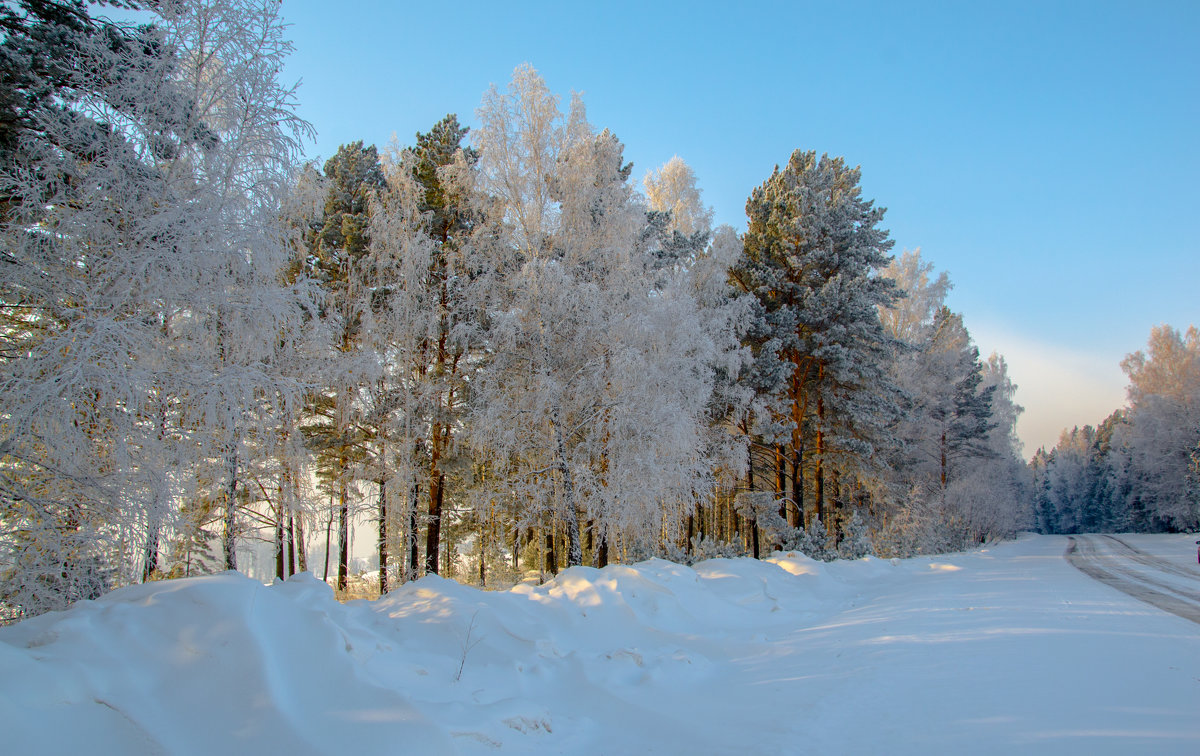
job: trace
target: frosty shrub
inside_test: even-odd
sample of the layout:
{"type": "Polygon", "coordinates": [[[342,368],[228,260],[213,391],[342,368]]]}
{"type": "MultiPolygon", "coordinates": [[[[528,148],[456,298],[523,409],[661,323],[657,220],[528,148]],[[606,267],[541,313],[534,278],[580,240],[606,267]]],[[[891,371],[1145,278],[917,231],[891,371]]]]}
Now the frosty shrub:
{"type": "Polygon", "coordinates": [[[873,554],[874,549],[870,535],[870,529],[867,522],[861,516],[859,512],[855,511],[845,525],[845,535],[838,547],[838,554],[841,559],[858,559],[873,554]]]}
{"type": "Polygon", "coordinates": [[[698,535],[692,538],[690,551],[685,550],[674,544],[670,544],[664,548],[663,555],[666,559],[680,564],[693,565],[709,559],[722,558],[732,559],[745,556],[746,552],[736,543],[698,535]]]}

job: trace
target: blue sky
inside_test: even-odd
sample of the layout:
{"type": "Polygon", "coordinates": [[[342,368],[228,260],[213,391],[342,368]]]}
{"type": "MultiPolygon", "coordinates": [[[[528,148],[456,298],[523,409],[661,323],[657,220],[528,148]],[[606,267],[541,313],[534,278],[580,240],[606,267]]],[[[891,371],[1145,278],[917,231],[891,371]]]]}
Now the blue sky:
{"type": "Polygon", "coordinates": [[[1120,358],[1144,345],[1153,324],[1200,325],[1200,215],[1195,178],[1200,172],[1200,2],[860,3],[748,2],[458,2],[448,9],[436,3],[285,1],[284,11],[296,49],[283,77],[301,81],[301,112],[320,132],[308,155],[329,157],[339,144],[359,139],[384,147],[395,134],[403,145],[451,111],[469,125],[488,85],[506,86],[515,65],[531,62],[557,94],[582,91],[591,122],[621,137],[637,178],[678,154],[694,168],[717,221],[743,228],[745,197],[797,148],[828,153],[862,166],[864,195],[889,209],[885,221],[899,250],[917,248],[956,284],[948,303],[963,314],[982,351],[1004,353],[1027,411],[1019,427],[1028,452],[1054,442],[1062,426],[1097,422],[1125,401],[1120,358]]]}

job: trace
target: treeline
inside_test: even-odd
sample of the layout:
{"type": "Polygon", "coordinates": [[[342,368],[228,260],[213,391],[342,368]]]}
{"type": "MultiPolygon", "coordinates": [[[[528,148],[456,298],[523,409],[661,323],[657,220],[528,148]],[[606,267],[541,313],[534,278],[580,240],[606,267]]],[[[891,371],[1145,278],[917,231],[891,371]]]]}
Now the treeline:
{"type": "Polygon", "coordinates": [[[1039,449],[1031,462],[1035,483],[1035,511],[1037,528],[1045,533],[1190,531],[1200,528],[1200,331],[1193,325],[1184,333],[1164,324],[1151,330],[1147,351],[1130,354],[1121,364],[1129,380],[1129,406],[1114,412],[1097,427],[1086,426],[1063,432],[1058,444],[1052,450],[1039,449]]]}
{"type": "Polygon", "coordinates": [[[5,186],[1,267],[0,598],[11,617],[38,613],[132,582],[238,568],[239,544],[256,537],[273,543],[277,577],[312,568],[347,586],[352,523],[371,522],[379,590],[433,572],[492,586],[567,566],[663,556],[682,561],[795,547],[820,558],[941,551],[1008,535],[1027,521],[1028,479],[1013,432],[1019,410],[1002,358],[981,360],[960,315],[944,306],[949,281],[913,252],[893,260],[881,209],[861,196],[858,171],[839,159],[798,151],[749,197],[747,232],[713,227],[690,168],[675,158],[635,186],[617,136],[591,126],[578,97],[565,109],[531,67],[518,67],[508,88],[485,94],[473,133],[449,115],[408,146],[343,145],[323,166],[296,164],[306,125],[295,114],[294,92],[276,81],[287,44],[275,2],[195,0],[154,6],[156,24],[133,28],[90,17],[80,2],[5,4],[0,176],[5,186]]]}

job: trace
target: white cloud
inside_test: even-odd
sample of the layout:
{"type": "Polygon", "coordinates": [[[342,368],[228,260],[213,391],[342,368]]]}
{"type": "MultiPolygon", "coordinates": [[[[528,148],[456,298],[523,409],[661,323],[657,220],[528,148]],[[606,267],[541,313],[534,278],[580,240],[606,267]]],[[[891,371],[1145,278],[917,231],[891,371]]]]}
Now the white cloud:
{"type": "Polygon", "coordinates": [[[983,357],[995,351],[1003,355],[1008,365],[1010,377],[1017,386],[1016,401],[1026,409],[1017,425],[1018,434],[1025,446],[1025,456],[1030,456],[1041,446],[1049,448],[1056,444],[1062,430],[1076,426],[1096,425],[1126,402],[1126,378],[1119,365],[1125,352],[1085,351],[1070,345],[1057,344],[985,324],[968,324],[983,357]]]}

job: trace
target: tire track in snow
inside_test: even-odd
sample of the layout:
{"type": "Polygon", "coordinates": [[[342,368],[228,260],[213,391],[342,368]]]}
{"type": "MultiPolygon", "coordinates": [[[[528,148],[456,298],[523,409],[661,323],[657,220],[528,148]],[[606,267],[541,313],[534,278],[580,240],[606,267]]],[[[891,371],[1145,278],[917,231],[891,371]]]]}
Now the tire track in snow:
{"type": "Polygon", "coordinates": [[[1169,573],[1200,581],[1200,569],[1192,569],[1140,550],[1118,537],[1111,535],[1104,535],[1105,538],[1118,544],[1128,553],[1129,557],[1142,564],[1169,573]]]}
{"type": "MultiPolygon", "coordinates": [[[[1065,558],[1074,566],[1088,576],[1155,607],[1200,624],[1200,593],[1159,582],[1147,574],[1133,570],[1122,564],[1123,559],[1115,555],[1100,555],[1095,543],[1089,536],[1070,536],[1065,558]]],[[[1136,561],[1161,570],[1161,565],[1154,564],[1156,558],[1138,551],[1147,559],[1136,561]]],[[[1121,542],[1130,552],[1137,550],[1121,542]]]]}
{"type": "Polygon", "coordinates": [[[1108,536],[1103,537],[1126,547],[1120,551],[1129,553],[1113,553],[1098,546],[1094,536],[1076,536],[1084,542],[1078,553],[1085,558],[1090,558],[1099,570],[1108,572],[1110,576],[1120,580],[1132,581],[1143,587],[1148,587],[1155,591],[1178,597],[1189,603],[1200,606],[1200,576],[1189,574],[1176,569],[1164,570],[1161,564],[1169,564],[1164,561],[1108,536]],[[1163,581],[1164,572],[1182,576],[1195,581],[1195,590],[1190,586],[1182,586],[1179,581],[1163,581]],[[1129,560],[1151,567],[1157,574],[1132,567],[1129,560]],[[1143,559],[1138,559],[1135,555],[1141,555],[1143,559]]]}

